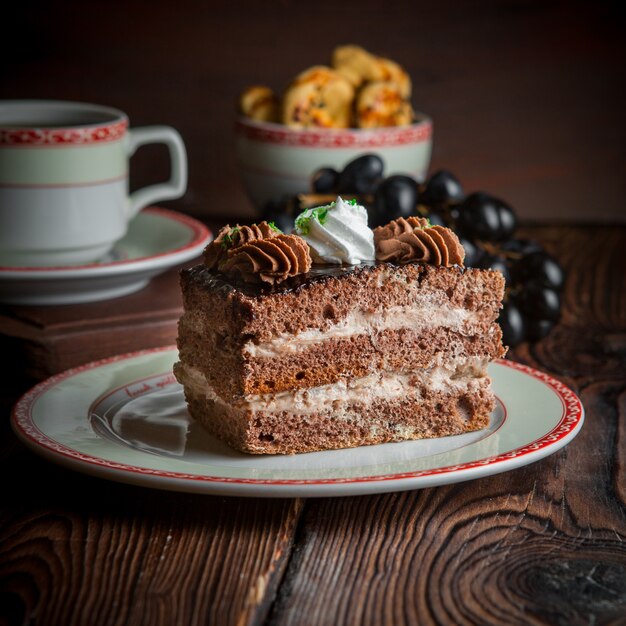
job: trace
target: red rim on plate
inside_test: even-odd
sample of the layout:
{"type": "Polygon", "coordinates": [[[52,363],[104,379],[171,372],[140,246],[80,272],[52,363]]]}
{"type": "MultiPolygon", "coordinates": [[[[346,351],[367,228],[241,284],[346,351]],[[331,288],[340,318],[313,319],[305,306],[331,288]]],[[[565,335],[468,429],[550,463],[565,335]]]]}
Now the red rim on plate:
{"type": "MultiPolygon", "coordinates": [[[[12,423],[17,435],[36,448],[42,448],[56,456],[122,473],[208,483],[287,486],[377,483],[433,476],[493,466],[543,450],[575,434],[582,425],[584,410],[580,400],[572,390],[556,379],[529,366],[506,360],[497,360],[498,364],[521,372],[545,384],[556,394],[562,405],[562,414],[557,424],[547,433],[533,441],[508,452],[461,464],[416,471],[361,477],[306,479],[261,479],[212,476],[166,471],[114,462],[82,453],[58,443],[39,430],[32,419],[32,410],[38,398],[61,382],[82,372],[94,369],[108,364],[149,354],[175,350],[174,345],[110,357],[83,365],[58,374],[43,381],[24,394],[16,404],[12,414],[12,423]]],[[[479,474],[467,477],[477,478],[479,474]]]]}

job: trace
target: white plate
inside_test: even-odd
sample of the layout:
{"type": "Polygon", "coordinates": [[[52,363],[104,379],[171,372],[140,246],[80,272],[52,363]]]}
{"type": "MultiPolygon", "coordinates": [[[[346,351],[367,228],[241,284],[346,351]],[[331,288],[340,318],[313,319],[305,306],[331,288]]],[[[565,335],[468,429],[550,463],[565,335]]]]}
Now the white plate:
{"type": "Polygon", "coordinates": [[[517,468],[552,454],[573,439],[583,424],[583,408],[577,396],[565,385],[545,374],[513,362],[501,360],[489,366],[498,403],[487,430],[451,437],[288,456],[261,456],[240,454],[218,441],[189,420],[181,389],[171,372],[178,353],[173,346],[115,357],[72,369],[40,383],[23,396],[15,407],[11,422],[16,433],[32,450],[48,459],[75,470],[118,481],[171,490],[243,496],[296,497],[358,495],[421,488],[477,478],[517,468]]]}
{"type": "Polygon", "coordinates": [[[146,286],[150,279],[170,268],[198,256],[211,239],[211,233],[202,223],[186,215],[162,208],[151,207],[143,210],[130,223],[126,236],[117,243],[110,254],[100,262],[87,265],[43,268],[19,267],[0,267],[0,302],[12,304],[41,305],[88,302],[123,296],[137,291],[146,286]]]}

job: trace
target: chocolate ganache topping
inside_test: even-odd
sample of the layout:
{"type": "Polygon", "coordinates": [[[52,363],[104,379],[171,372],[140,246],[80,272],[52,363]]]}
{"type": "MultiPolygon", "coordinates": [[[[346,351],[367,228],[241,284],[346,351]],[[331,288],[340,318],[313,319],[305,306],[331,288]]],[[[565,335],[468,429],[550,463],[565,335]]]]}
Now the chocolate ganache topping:
{"type": "Polygon", "coordinates": [[[456,265],[463,266],[465,252],[456,234],[448,228],[437,225],[431,227],[427,219],[412,216],[406,219],[402,217],[392,221],[385,225],[374,229],[374,241],[376,249],[376,260],[403,263],[411,261],[416,261],[433,265],[440,265],[447,266],[456,265]]]}
{"type": "Polygon", "coordinates": [[[232,227],[228,225],[222,228],[215,239],[207,247],[204,252],[204,262],[209,269],[216,270],[225,274],[237,274],[246,282],[266,282],[272,284],[277,284],[292,276],[310,271],[311,265],[311,257],[306,243],[300,236],[284,234],[272,224],[264,221],[257,225],[232,227]]]}

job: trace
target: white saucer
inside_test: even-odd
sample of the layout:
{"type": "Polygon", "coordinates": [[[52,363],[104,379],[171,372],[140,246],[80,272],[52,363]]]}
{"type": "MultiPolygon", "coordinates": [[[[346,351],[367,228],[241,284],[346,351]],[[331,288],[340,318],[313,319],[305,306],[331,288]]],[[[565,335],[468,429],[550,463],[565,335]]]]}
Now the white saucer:
{"type": "Polygon", "coordinates": [[[284,497],[340,496],[408,490],[474,479],[518,468],[554,453],[574,438],[583,424],[583,407],[576,395],[560,381],[524,365],[501,360],[489,365],[498,404],[486,429],[457,436],[295,455],[246,455],[227,447],[189,419],[181,387],[174,379],[171,366],[177,359],[177,349],[170,346],[93,362],[55,376],[34,387],[16,404],[11,422],[16,433],[35,452],[52,461],[78,471],[108,479],[162,489],[239,496],[284,497]]]}
{"type": "Polygon", "coordinates": [[[185,262],[199,255],[212,238],[211,231],[200,222],[186,215],[174,211],[156,207],[149,207],[140,212],[133,220],[125,237],[117,243],[110,254],[99,262],[80,266],[48,267],[0,267],[0,302],[10,304],[37,305],[52,305],[90,302],[123,296],[137,291],[146,286],[151,278],[178,264],[185,262]]]}

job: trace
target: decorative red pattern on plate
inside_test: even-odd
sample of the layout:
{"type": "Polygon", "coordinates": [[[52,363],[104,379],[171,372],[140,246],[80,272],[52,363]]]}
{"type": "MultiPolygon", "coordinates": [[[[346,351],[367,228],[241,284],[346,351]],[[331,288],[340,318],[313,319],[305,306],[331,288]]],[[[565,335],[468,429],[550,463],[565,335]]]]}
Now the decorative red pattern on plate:
{"type": "Polygon", "coordinates": [[[329,129],[315,130],[311,129],[299,130],[280,126],[275,124],[255,125],[253,123],[239,120],[235,123],[237,132],[248,139],[265,143],[293,146],[319,148],[375,148],[383,146],[395,146],[422,142],[432,138],[432,122],[427,119],[410,126],[382,128],[373,130],[361,129],[351,129],[337,130],[329,129]]]}
{"type": "Polygon", "coordinates": [[[62,145],[80,145],[111,142],[122,138],[128,126],[128,120],[123,120],[118,122],[104,126],[96,126],[80,128],[18,129],[0,129],[0,146],[43,147],[48,147],[62,145]]]}
{"type": "Polygon", "coordinates": [[[79,373],[113,363],[152,353],[175,350],[175,346],[167,346],[113,357],[84,365],[56,375],[38,384],[23,396],[14,407],[12,419],[15,428],[28,440],[49,451],[81,462],[127,473],[189,481],[262,485],[310,485],[367,483],[399,480],[444,474],[488,466],[504,462],[536,452],[561,440],[574,431],[581,421],[583,409],[580,399],[565,385],[549,375],[522,364],[498,359],[498,364],[515,369],[546,384],[556,393],[563,405],[563,412],[558,423],[550,432],[523,446],[505,453],[462,464],[418,471],[361,477],[318,479],[256,479],[210,476],[160,470],[133,466],[83,454],[58,443],[41,432],[32,421],[32,408],[39,397],[62,381],[79,373]]]}

